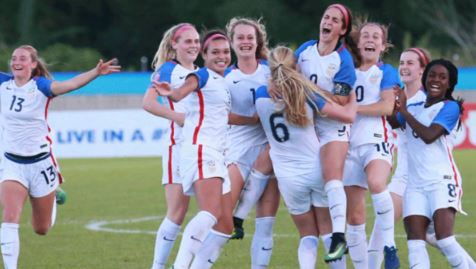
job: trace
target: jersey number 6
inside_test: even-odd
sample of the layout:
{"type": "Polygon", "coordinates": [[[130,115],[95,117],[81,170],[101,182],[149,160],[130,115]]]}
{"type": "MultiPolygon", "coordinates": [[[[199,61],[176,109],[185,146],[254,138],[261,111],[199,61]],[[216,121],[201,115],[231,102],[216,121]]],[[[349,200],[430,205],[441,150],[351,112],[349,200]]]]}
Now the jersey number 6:
{"type": "Polygon", "coordinates": [[[284,123],[282,122],[277,123],[275,122],[276,118],[284,118],[283,113],[273,113],[270,117],[269,121],[272,133],[272,134],[275,140],[281,143],[286,141],[289,140],[289,133],[288,129],[284,123]]]}

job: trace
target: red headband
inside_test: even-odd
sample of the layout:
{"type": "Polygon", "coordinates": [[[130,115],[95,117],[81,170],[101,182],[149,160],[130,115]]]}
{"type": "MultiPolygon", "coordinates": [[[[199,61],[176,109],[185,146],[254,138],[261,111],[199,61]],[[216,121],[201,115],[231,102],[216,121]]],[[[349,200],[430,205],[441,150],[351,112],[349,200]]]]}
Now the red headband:
{"type": "Polygon", "coordinates": [[[187,30],[194,29],[196,28],[192,25],[187,23],[185,23],[176,30],[173,36],[172,40],[175,41],[176,41],[183,32],[187,30]]]}
{"type": "Polygon", "coordinates": [[[346,7],[341,4],[332,4],[326,9],[332,8],[330,7],[334,7],[336,8],[341,12],[344,17],[345,25],[346,29],[348,28],[350,19],[350,15],[346,7]]]}
{"type": "Polygon", "coordinates": [[[208,37],[204,42],[202,50],[205,51],[205,50],[211,41],[217,39],[224,39],[228,41],[228,38],[224,35],[219,33],[215,33],[217,34],[214,34],[208,37]]]}
{"type": "Polygon", "coordinates": [[[411,51],[416,53],[423,62],[425,66],[429,63],[429,60],[423,51],[419,48],[411,48],[406,51],[411,51]]]}

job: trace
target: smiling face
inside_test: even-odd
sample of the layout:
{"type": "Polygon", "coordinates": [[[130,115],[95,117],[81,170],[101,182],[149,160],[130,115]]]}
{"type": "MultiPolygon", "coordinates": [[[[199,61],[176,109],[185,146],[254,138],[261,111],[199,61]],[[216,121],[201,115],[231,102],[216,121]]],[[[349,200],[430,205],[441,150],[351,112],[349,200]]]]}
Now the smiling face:
{"type": "Polygon", "coordinates": [[[419,55],[415,52],[411,51],[407,51],[402,53],[400,57],[399,72],[401,80],[404,84],[408,84],[420,81],[425,67],[422,67],[419,59],[419,55]]]}
{"type": "Polygon", "coordinates": [[[33,70],[37,67],[37,62],[32,60],[31,53],[27,50],[22,48],[18,48],[13,52],[10,63],[10,67],[13,74],[15,78],[22,79],[30,79],[32,75],[33,70]]]}
{"type": "Polygon", "coordinates": [[[177,59],[180,62],[184,64],[192,64],[197,58],[200,51],[200,47],[199,34],[194,28],[189,28],[191,29],[186,30],[180,34],[176,41],[172,41],[172,48],[176,51],[177,59]]]}
{"type": "Polygon", "coordinates": [[[256,58],[257,42],[256,31],[254,27],[250,25],[244,24],[239,24],[234,27],[232,45],[233,49],[237,57],[238,58],[251,57],[256,58]]]}
{"type": "Polygon", "coordinates": [[[319,42],[331,43],[332,42],[337,42],[341,36],[345,34],[346,30],[343,19],[343,15],[339,9],[335,7],[329,7],[325,12],[322,18],[320,23],[320,27],[319,42]]]}
{"type": "Polygon", "coordinates": [[[384,39],[384,35],[383,31],[381,27],[375,24],[367,24],[360,30],[359,37],[358,47],[361,55],[364,62],[370,62],[375,63],[379,60],[380,56],[385,50],[385,45],[386,41],[384,39]]]}
{"type": "Polygon", "coordinates": [[[444,66],[439,64],[435,64],[437,65],[432,66],[428,72],[425,83],[425,89],[427,93],[428,98],[436,99],[436,98],[440,99],[445,97],[446,92],[449,88],[449,73],[448,69],[444,66]]]}
{"type": "Polygon", "coordinates": [[[215,39],[210,41],[207,46],[205,51],[202,55],[204,62],[205,66],[219,74],[223,75],[225,70],[231,62],[231,58],[230,45],[228,41],[222,38],[218,38],[220,39],[215,39]]]}

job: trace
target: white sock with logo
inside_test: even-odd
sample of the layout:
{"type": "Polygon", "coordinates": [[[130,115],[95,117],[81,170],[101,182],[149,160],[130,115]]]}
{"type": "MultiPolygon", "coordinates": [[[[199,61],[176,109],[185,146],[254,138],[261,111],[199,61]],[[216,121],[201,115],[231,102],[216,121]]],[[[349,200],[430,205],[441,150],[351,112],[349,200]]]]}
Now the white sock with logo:
{"type": "Polygon", "coordinates": [[[212,227],[216,224],[217,220],[212,214],[206,211],[201,211],[193,218],[192,218],[184,230],[179,250],[176,257],[174,264],[174,269],[188,269],[193,258],[196,254],[207,236],[212,227]]]}
{"type": "Polygon", "coordinates": [[[157,231],[154,252],[154,257],[152,269],[161,269],[165,268],[168,259],[171,251],[173,247],[177,236],[180,230],[180,225],[176,224],[167,218],[165,217],[157,231]]]}

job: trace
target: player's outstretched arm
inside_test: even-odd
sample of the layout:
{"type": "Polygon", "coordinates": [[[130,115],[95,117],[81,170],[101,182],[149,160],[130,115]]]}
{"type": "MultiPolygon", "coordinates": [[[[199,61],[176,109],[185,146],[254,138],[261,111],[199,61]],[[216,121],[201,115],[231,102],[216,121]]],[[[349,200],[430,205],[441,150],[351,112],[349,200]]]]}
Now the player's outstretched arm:
{"type": "Polygon", "coordinates": [[[53,81],[51,85],[51,89],[54,95],[61,95],[70,92],[79,88],[87,84],[99,76],[118,72],[121,70],[121,66],[117,65],[117,59],[113,59],[105,62],[101,59],[98,63],[96,67],[90,70],[65,81],[53,81]]]}
{"type": "Polygon", "coordinates": [[[169,83],[165,82],[161,82],[153,81],[153,86],[158,94],[162,96],[165,96],[176,102],[180,101],[193,91],[197,89],[199,84],[198,83],[198,79],[196,76],[192,75],[187,77],[183,85],[176,89],[172,89],[169,83]]]}

